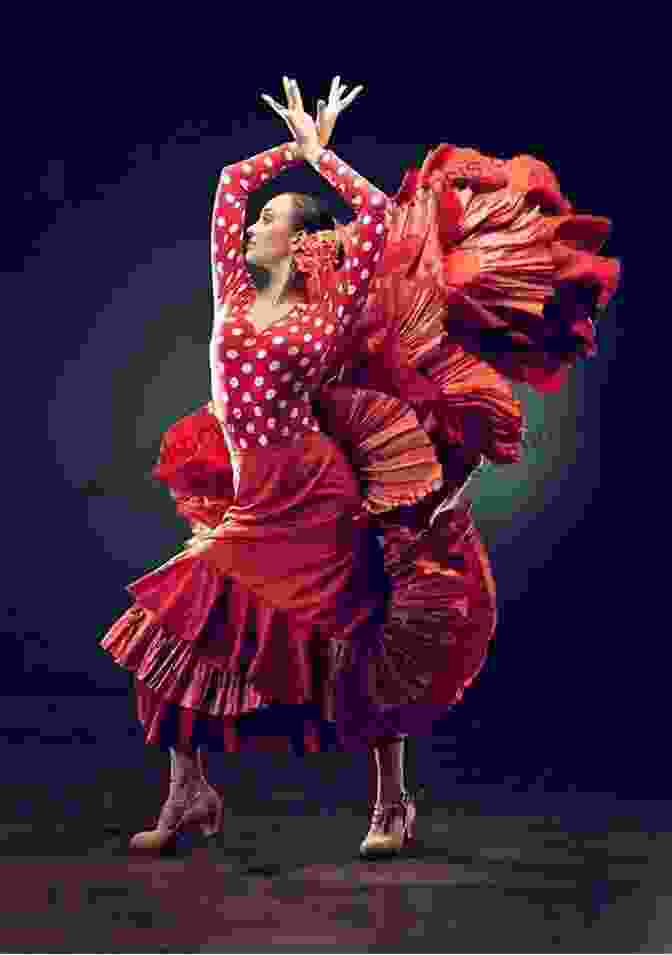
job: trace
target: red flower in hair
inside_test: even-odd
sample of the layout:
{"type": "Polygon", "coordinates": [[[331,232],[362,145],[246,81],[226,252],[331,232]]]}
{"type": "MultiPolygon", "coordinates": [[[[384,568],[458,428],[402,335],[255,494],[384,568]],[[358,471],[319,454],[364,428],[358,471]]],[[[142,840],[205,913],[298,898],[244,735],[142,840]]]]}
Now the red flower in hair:
{"type": "Polygon", "coordinates": [[[295,265],[298,271],[305,274],[309,292],[313,298],[318,295],[322,287],[324,279],[335,270],[338,262],[340,241],[335,231],[323,230],[316,233],[306,234],[302,240],[294,256],[295,265]]]}
{"type": "Polygon", "coordinates": [[[323,231],[305,235],[295,255],[296,268],[303,273],[309,274],[335,268],[338,258],[338,249],[339,241],[335,232],[323,231]]]}

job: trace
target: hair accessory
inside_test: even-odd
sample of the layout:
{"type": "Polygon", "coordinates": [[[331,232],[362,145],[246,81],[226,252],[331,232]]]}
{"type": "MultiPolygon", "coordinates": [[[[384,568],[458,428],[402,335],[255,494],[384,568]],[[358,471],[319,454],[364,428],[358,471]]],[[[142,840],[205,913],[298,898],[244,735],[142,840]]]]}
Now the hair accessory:
{"type": "Polygon", "coordinates": [[[305,275],[310,297],[318,295],[323,285],[324,279],[335,270],[338,262],[340,247],[340,240],[335,230],[323,230],[304,235],[294,255],[294,261],[296,269],[305,275]]]}

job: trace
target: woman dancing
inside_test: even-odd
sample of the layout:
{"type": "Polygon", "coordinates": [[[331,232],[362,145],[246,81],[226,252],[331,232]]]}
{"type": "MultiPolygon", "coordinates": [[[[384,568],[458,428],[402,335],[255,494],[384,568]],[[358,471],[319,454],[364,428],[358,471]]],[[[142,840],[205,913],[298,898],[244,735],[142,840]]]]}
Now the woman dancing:
{"type": "Polygon", "coordinates": [[[134,836],[132,848],[161,848],[192,823],[211,833],[221,825],[221,801],[205,779],[204,748],[194,742],[223,732],[226,749],[237,750],[237,717],[277,703],[314,704],[322,719],[307,718],[306,747],[321,750],[320,722],[335,721],[340,741],[351,748],[364,743],[376,757],[377,778],[372,826],[360,852],[396,851],[411,834],[416,808],[403,780],[404,735],[431,731],[431,721],[459,700],[482,667],[495,626],[495,593],[487,557],[460,493],[482,461],[518,461],[523,419],[507,376],[543,389],[558,386],[560,372],[590,350],[591,320],[581,315],[581,297],[568,291],[601,286],[603,301],[615,288],[612,262],[578,259],[592,229],[594,248],[605,239],[604,221],[564,214],[551,221],[534,202],[545,187],[545,212],[559,195],[550,173],[539,180],[539,162],[525,156],[506,162],[443,146],[408,176],[394,200],[388,200],[318,145],[327,142],[337,115],[359,92],[342,101],[337,77],[327,106],[321,104],[317,128],[305,114],[296,83],[285,81],[289,110],[265,98],[290,126],[296,142],[223,171],[213,216],[213,278],[217,307],[212,349],[213,403],[170,429],[156,474],[167,482],[196,535],[179,557],[129,587],[137,602],[101,641],[119,663],[135,671],[139,713],[149,743],[171,742],[171,790],[154,830],[134,836]],[[314,234],[324,222],[308,197],[275,196],[252,228],[246,262],[265,268],[271,279],[264,292],[255,292],[240,261],[245,194],[288,162],[311,160],[361,215],[340,234],[347,258],[337,270],[329,237],[314,234]],[[553,326],[543,306],[558,290],[566,297],[553,326]],[[375,533],[384,541],[385,575],[376,579],[375,533]],[[497,250],[501,246],[519,245],[508,257],[497,250]]]}
{"type": "MultiPolygon", "coordinates": [[[[324,641],[362,639],[363,629],[380,628],[381,595],[367,578],[368,561],[356,558],[362,551],[355,519],[362,508],[358,483],[343,452],[333,439],[322,433],[309,401],[340,351],[366,293],[385,242],[385,195],[319,144],[316,123],[304,112],[297,86],[286,81],[289,109],[280,109],[296,139],[222,170],[213,217],[213,273],[215,317],[211,346],[211,379],[213,403],[234,468],[234,494],[224,520],[211,535],[128,587],[138,606],[165,630],[190,643],[199,639],[225,578],[236,580],[271,606],[291,614],[294,624],[309,633],[316,628],[324,641]],[[299,290],[290,284],[292,255],[298,252],[302,234],[294,227],[310,199],[283,193],[267,203],[251,233],[247,257],[271,273],[269,288],[258,293],[244,266],[243,229],[248,194],[273,176],[308,160],[357,212],[356,227],[345,254],[359,253],[359,266],[332,271],[324,288],[299,290]]],[[[220,827],[221,805],[212,790],[180,792],[191,803],[179,826],[199,821],[209,833],[220,827]]],[[[169,800],[154,832],[138,834],[131,843],[135,849],[162,844],[175,820],[176,801],[169,800]]],[[[427,491],[440,472],[432,454],[427,491]]],[[[174,781],[181,784],[180,767],[176,753],[174,781]]]]}

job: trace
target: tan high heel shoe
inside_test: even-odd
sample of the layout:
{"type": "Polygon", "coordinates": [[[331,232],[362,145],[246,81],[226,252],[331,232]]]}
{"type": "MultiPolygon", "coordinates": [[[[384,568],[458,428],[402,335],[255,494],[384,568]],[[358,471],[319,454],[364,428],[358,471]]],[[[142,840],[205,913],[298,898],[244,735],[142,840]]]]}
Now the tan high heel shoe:
{"type": "Polygon", "coordinates": [[[416,808],[417,793],[413,795],[404,791],[399,800],[375,804],[368,834],[360,846],[360,855],[364,857],[385,856],[397,854],[415,840],[416,808]]]}
{"type": "Polygon", "coordinates": [[[129,847],[132,851],[157,852],[174,847],[179,834],[200,830],[203,835],[208,838],[220,831],[223,811],[223,801],[216,791],[206,782],[201,781],[176,785],[171,780],[171,789],[168,797],[163,806],[155,829],[138,833],[131,838],[129,847]]]}

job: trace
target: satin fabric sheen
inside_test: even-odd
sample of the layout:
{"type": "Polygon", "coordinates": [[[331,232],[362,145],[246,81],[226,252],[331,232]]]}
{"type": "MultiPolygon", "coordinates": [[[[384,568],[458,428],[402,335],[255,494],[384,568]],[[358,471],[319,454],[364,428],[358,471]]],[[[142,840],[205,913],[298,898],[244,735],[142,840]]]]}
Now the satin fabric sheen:
{"type": "Polygon", "coordinates": [[[154,614],[158,622],[185,641],[197,641],[219,594],[223,576],[237,580],[271,607],[285,611],[299,628],[317,628],[325,639],[350,640],[381,604],[381,595],[371,591],[366,561],[362,559],[361,522],[352,520],[361,512],[362,498],[354,471],[337,443],[323,433],[314,433],[290,445],[237,452],[238,494],[217,531],[217,540],[195,556],[188,550],[126,587],[140,606],[154,614]]]}

